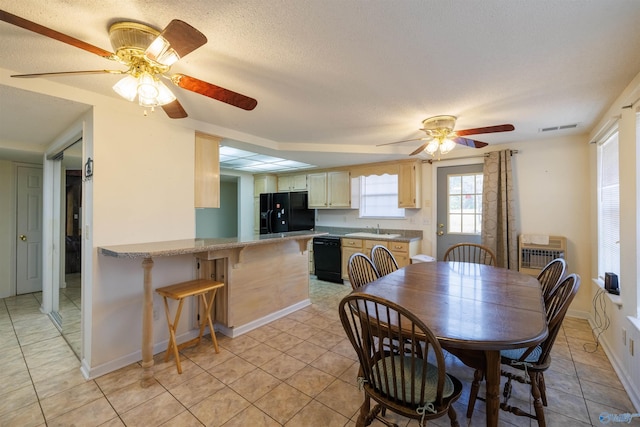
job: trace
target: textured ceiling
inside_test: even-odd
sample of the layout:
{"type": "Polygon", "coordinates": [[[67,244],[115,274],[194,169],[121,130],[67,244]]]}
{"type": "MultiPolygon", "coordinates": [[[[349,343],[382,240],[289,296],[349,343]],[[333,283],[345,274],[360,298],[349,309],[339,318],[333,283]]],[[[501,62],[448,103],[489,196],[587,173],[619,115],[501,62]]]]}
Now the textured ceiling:
{"type": "MultiPolygon", "coordinates": [[[[465,1],[457,0],[305,0],[170,1],[122,0],[101,1],[23,0],[19,2],[2,2],[2,9],[111,51],[107,30],[110,24],[123,19],[140,21],[161,29],[176,17],[203,31],[209,42],[173,65],[172,72],[181,72],[255,98],[259,105],[250,113],[175,87],[174,92],[195,123],[208,123],[229,131],[227,136],[244,134],[243,143],[256,144],[266,140],[283,151],[255,149],[270,154],[314,163],[367,161],[377,157],[407,155],[420,144],[416,142],[382,148],[378,144],[422,136],[419,128],[423,118],[444,113],[458,116],[457,129],[512,123],[517,131],[476,137],[492,144],[549,138],[538,129],[577,123],[577,128],[556,132],[552,136],[587,133],[606,109],[640,71],[640,3],[636,0],[523,1],[501,0],[465,1]],[[338,149],[347,153],[339,158],[308,152],[338,149]]],[[[21,73],[124,68],[116,63],[0,21],[0,68],[21,73]]],[[[44,132],[57,132],[76,117],[88,106],[53,100],[42,101],[43,113],[40,129],[24,129],[32,102],[19,101],[20,90],[0,87],[0,146],[6,140],[27,144],[42,144],[44,132]]],[[[55,82],[117,98],[111,87],[120,77],[108,75],[48,78],[55,82]]],[[[252,148],[245,144],[235,144],[240,148],[252,148]]]]}

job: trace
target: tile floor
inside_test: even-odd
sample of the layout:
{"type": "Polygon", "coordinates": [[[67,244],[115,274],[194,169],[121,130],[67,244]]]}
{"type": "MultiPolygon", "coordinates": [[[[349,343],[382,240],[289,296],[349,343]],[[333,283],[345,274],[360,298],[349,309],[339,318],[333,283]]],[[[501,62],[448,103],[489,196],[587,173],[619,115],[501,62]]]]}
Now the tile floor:
{"type": "MultiPolygon", "coordinates": [[[[38,293],[0,300],[0,346],[3,350],[0,377],[0,426],[190,426],[301,426],[354,426],[362,396],[356,385],[357,364],[351,347],[343,333],[336,309],[339,301],[350,289],[346,286],[312,280],[311,291],[312,305],[235,339],[219,336],[220,354],[214,354],[209,340],[203,345],[182,351],[183,375],[177,374],[173,360],[165,364],[161,355],[156,355],[155,380],[151,386],[143,389],[139,384],[141,369],[137,363],[91,381],[84,380],[79,370],[79,361],[48,317],[39,312],[38,293]]],[[[597,416],[604,411],[614,414],[636,412],[601,348],[591,354],[584,349],[593,350],[593,339],[586,321],[567,318],[555,345],[553,365],[545,376],[549,405],[545,410],[549,426],[601,426],[597,416]]],[[[465,383],[465,390],[456,407],[461,425],[484,426],[484,402],[478,402],[472,420],[465,419],[468,386],[474,373],[448,354],[448,369],[465,383]]],[[[535,426],[537,422],[500,412],[500,426],[535,426]]],[[[515,383],[512,401],[528,407],[528,387],[515,383]]],[[[401,426],[418,426],[416,422],[387,414],[401,426]]],[[[447,426],[449,420],[445,417],[434,421],[430,425],[447,426]]],[[[637,417],[630,425],[640,425],[637,417]]],[[[373,427],[383,426],[377,420],[373,427]]]]}

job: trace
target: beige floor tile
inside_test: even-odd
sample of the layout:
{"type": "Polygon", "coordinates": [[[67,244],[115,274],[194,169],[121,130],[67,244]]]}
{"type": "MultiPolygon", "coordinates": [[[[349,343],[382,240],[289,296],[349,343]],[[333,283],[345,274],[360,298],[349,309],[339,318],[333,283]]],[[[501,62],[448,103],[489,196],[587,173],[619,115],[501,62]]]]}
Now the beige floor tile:
{"type": "MultiPolygon", "coordinates": [[[[254,406],[249,406],[226,423],[223,427],[244,427],[248,426],[255,427],[279,427],[282,425],[268,415],[254,406]]],[[[309,424],[310,426],[314,424],[309,424]]]]}
{"type": "Polygon", "coordinates": [[[261,369],[257,369],[240,378],[228,386],[252,403],[265,395],[282,383],[282,381],[261,369]]]}
{"type": "Polygon", "coordinates": [[[579,379],[593,382],[620,390],[624,390],[624,387],[613,370],[608,365],[606,368],[596,367],[577,362],[574,363],[577,373],[579,379]]]}
{"type": "Polygon", "coordinates": [[[288,422],[284,426],[292,426],[290,427],[321,425],[324,427],[342,427],[348,422],[348,418],[320,403],[316,401],[312,401],[299,412],[288,422]]]}
{"type": "Polygon", "coordinates": [[[48,397],[40,401],[45,418],[48,420],[58,417],[74,409],[78,408],[103,397],[104,396],[97,385],[93,381],[89,381],[80,385],[48,397]]]}
{"type": "Polygon", "coordinates": [[[44,399],[62,391],[64,391],[84,383],[87,381],[78,368],[74,368],[43,380],[34,383],[37,394],[40,399],[44,399]]]}
{"type": "Polygon", "coordinates": [[[74,356],[67,356],[61,359],[56,359],[40,365],[29,370],[33,381],[38,382],[46,380],[73,369],[79,369],[80,364],[77,358],[74,356]]]}
{"type": "Polygon", "coordinates": [[[233,382],[256,369],[258,368],[240,357],[236,356],[216,366],[207,371],[219,380],[228,385],[233,382]]]}
{"type": "Polygon", "coordinates": [[[139,364],[135,363],[127,366],[116,371],[109,373],[98,378],[95,381],[105,395],[109,395],[115,391],[134,383],[139,382],[141,378],[142,370],[139,364]]]}
{"type": "Polygon", "coordinates": [[[182,374],[179,374],[176,366],[172,369],[167,369],[154,373],[154,378],[166,388],[170,388],[183,383],[196,376],[197,376],[206,371],[189,359],[187,358],[181,357],[182,374]]]}
{"type": "Polygon", "coordinates": [[[39,405],[37,401],[8,413],[0,415],[0,425],[4,427],[25,427],[44,426],[45,420],[39,405]]]}
{"type": "Polygon", "coordinates": [[[281,332],[281,333],[268,342],[266,343],[270,346],[285,352],[296,346],[302,344],[303,340],[287,332],[281,332]]]}
{"type": "Polygon", "coordinates": [[[221,390],[208,397],[197,404],[190,408],[190,412],[194,414],[198,420],[207,426],[214,427],[221,426],[241,412],[246,408],[250,406],[249,402],[230,388],[226,387],[221,390]]]}
{"type": "Polygon", "coordinates": [[[170,393],[165,392],[120,415],[123,421],[127,427],[133,427],[137,426],[146,427],[154,425],[159,425],[175,417],[186,410],[170,393]]]}
{"type": "Polygon", "coordinates": [[[174,417],[170,419],[160,426],[167,427],[202,427],[203,425],[194,415],[187,411],[185,411],[174,417]]]}
{"type": "Polygon", "coordinates": [[[262,344],[249,349],[241,354],[241,357],[252,364],[258,367],[262,366],[266,363],[276,358],[281,357],[283,353],[279,347],[265,344],[262,344]]]}
{"type": "Polygon", "coordinates": [[[328,351],[328,350],[322,347],[316,345],[312,343],[305,341],[294,347],[285,352],[289,355],[305,363],[310,363],[328,351]]]}
{"type": "Polygon", "coordinates": [[[9,413],[38,401],[33,385],[29,382],[28,384],[10,391],[5,391],[4,386],[2,394],[0,394],[0,415],[9,413]]]}
{"type": "Polygon", "coordinates": [[[265,343],[281,333],[281,331],[268,325],[265,325],[251,331],[246,334],[248,336],[262,343],[265,343]]]}
{"type": "Polygon", "coordinates": [[[173,396],[182,403],[185,407],[189,408],[220,390],[224,388],[225,384],[220,381],[207,372],[202,372],[202,373],[176,386],[170,387],[168,389],[173,396]]]}
{"type": "Polygon", "coordinates": [[[346,383],[338,379],[337,379],[316,396],[316,400],[324,404],[330,408],[343,415],[347,418],[351,418],[359,409],[362,402],[362,396],[357,386],[346,383]]]}
{"type": "Polygon", "coordinates": [[[279,330],[284,332],[289,330],[294,329],[300,326],[300,322],[287,317],[285,317],[274,321],[269,324],[272,327],[279,330]]]}
{"type": "Polygon", "coordinates": [[[219,346],[223,347],[235,354],[239,354],[251,348],[261,344],[261,342],[247,335],[242,335],[232,340],[224,340],[219,341],[219,346]]]}
{"type": "Polygon", "coordinates": [[[280,358],[274,359],[262,366],[262,369],[279,379],[284,381],[302,369],[306,364],[286,354],[283,354],[280,358]]]}
{"type": "Polygon", "coordinates": [[[591,401],[600,403],[617,409],[623,412],[635,412],[633,405],[627,395],[619,389],[585,380],[580,380],[582,386],[585,399],[591,401]]]}
{"type": "MultiPolygon", "coordinates": [[[[631,418],[628,423],[613,423],[611,416],[619,415],[627,412],[625,411],[620,411],[620,409],[597,402],[586,400],[586,403],[591,421],[592,425],[597,426],[602,426],[606,424],[624,426],[628,425],[637,427],[640,426],[640,417],[631,418]]],[[[636,413],[636,411],[631,411],[628,413],[636,413]]]]}
{"type": "Polygon", "coordinates": [[[336,377],[340,376],[343,373],[355,363],[354,360],[329,351],[330,352],[325,353],[310,363],[313,366],[336,377]]]}
{"type": "Polygon", "coordinates": [[[310,397],[290,386],[283,383],[254,403],[257,407],[281,424],[285,424],[289,420],[305,406],[311,401],[310,397]]]}
{"type": "Polygon", "coordinates": [[[142,387],[141,382],[137,381],[106,395],[108,400],[113,407],[119,414],[123,414],[131,409],[144,403],[165,392],[166,390],[160,383],[155,380],[150,385],[142,387]]]}
{"type": "Polygon", "coordinates": [[[59,417],[47,421],[47,427],[65,427],[74,425],[85,426],[99,426],[117,417],[117,415],[105,397],[103,397],[66,413],[59,417]]]}
{"type": "Polygon", "coordinates": [[[0,393],[0,400],[9,399],[13,391],[29,386],[32,386],[31,378],[27,369],[14,369],[3,367],[3,370],[8,373],[0,379],[0,383],[2,386],[0,393]]]}
{"type": "Polygon", "coordinates": [[[333,376],[311,366],[307,365],[286,380],[286,383],[300,391],[311,397],[315,397],[326,389],[335,379],[333,376]]]}

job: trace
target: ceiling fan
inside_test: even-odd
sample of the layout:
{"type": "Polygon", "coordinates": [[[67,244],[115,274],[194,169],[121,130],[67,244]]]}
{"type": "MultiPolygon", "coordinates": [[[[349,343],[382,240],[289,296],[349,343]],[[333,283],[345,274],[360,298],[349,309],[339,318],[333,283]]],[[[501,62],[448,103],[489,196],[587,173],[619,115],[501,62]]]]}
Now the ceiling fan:
{"type": "Polygon", "coordinates": [[[172,65],[178,60],[206,43],[207,39],[201,32],[185,22],[175,19],[170,22],[161,32],[149,26],[134,22],[117,22],[110,26],[109,35],[114,53],[7,12],[0,9],[0,20],[76,47],[126,66],[127,70],[106,70],[72,71],[14,75],[10,77],[29,78],[35,77],[92,74],[122,74],[126,76],[114,85],[113,89],[127,100],[134,101],[137,96],[140,106],[153,108],[160,105],[170,118],[184,118],[188,116],[181,104],[161,79],[165,79],[182,88],[245,110],[253,110],[258,103],[255,99],[184,74],[168,74],[172,65]]]}
{"type": "Polygon", "coordinates": [[[423,127],[420,129],[426,133],[426,137],[393,142],[377,145],[381,146],[413,141],[427,141],[409,155],[416,155],[424,151],[433,156],[439,150],[441,154],[446,154],[458,144],[475,148],[487,147],[488,143],[464,137],[477,134],[493,133],[511,131],[515,129],[513,125],[507,124],[454,131],[456,117],[449,115],[441,115],[428,118],[422,121],[423,127]]]}

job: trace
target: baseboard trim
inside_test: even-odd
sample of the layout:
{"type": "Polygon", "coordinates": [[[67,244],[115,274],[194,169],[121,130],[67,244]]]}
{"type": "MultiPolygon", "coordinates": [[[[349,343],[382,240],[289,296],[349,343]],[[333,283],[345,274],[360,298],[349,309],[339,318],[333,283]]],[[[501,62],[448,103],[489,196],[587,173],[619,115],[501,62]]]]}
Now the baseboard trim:
{"type": "Polygon", "coordinates": [[[229,337],[234,338],[244,334],[285,316],[306,307],[311,305],[310,299],[306,299],[295,304],[248,323],[246,324],[229,328],[218,324],[214,326],[216,330],[229,337]]]}

